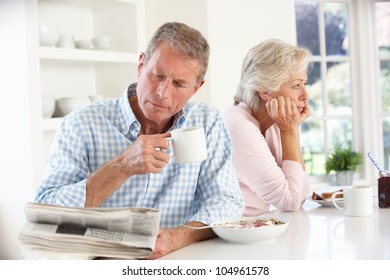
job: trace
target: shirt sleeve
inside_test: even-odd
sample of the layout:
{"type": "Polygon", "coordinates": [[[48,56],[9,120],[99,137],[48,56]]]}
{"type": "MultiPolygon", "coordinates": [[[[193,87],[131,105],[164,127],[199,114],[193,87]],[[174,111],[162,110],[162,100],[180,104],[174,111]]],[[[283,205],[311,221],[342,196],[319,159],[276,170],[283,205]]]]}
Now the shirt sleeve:
{"type": "Polygon", "coordinates": [[[220,220],[233,217],[240,217],[244,209],[244,201],[232,163],[232,159],[231,140],[226,128],[221,119],[218,115],[206,133],[208,148],[208,157],[203,163],[200,171],[198,185],[196,192],[196,207],[200,207],[195,215],[189,220],[202,222],[206,224],[220,220]]]}
{"type": "Polygon", "coordinates": [[[35,199],[36,202],[75,207],[84,207],[85,203],[86,189],[86,180],[90,172],[88,164],[86,149],[80,135],[82,135],[75,119],[71,118],[65,118],[57,131],[52,151],[46,163],[44,178],[38,189],[35,199]]]}
{"type": "MultiPolygon", "coordinates": [[[[272,147],[273,153],[266,142],[280,142],[280,138],[274,135],[273,138],[266,140],[261,133],[259,127],[249,120],[242,118],[232,118],[228,125],[233,144],[233,164],[239,177],[240,181],[248,187],[256,197],[260,198],[265,202],[274,206],[284,211],[291,211],[299,209],[306,197],[309,187],[307,174],[298,162],[287,160],[282,162],[278,166],[277,157],[281,158],[282,151],[278,147],[278,143],[272,147]]],[[[245,197],[250,201],[252,197],[245,197]]]]}

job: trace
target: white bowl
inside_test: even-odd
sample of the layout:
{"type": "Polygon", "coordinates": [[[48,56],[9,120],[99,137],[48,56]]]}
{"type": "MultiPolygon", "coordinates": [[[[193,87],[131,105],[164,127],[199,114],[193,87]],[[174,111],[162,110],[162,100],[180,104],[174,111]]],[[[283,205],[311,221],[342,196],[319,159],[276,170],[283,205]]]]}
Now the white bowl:
{"type": "Polygon", "coordinates": [[[280,235],[287,229],[289,222],[285,219],[265,217],[241,217],[219,221],[211,224],[213,231],[221,238],[231,242],[244,244],[245,243],[254,243],[268,241],[272,240],[280,235]],[[263,221],[270,225],[260,225],[259,221],[263,221]]]}
{"type": "Polygon", "coordinates": [[[109,36],[100,36],[91,39],[93,47],[97,49],[105,49],[109,47],[110,47],[111,39],[109,36]]]}
{"type": "Polygon", "coordinates": [[[94,103],[95,102],[104,100],[104,96],[102,95],[92,95],[88,96],[88,97],[91,103],[94,103]]]}
{"type": "Polygon", "coordinates": [[[53,114],[55,110],[55,99],[51,97],[43,97],[42,100],[42,114],[43,118],[48,118],[52,117],[53,114]]]}
{"type": "Polygon", "coordinates": [[[59,38],[59,32],[58,27],[57,25],[41,24],[40,23],[39,30],[39,40],[40,46],[55,46],[59,38]]]}
{"type": "Polygon", "coordinates": [[[92,49],[93,47],[91,43],[91,40],[76,40],[74,43],[75,47],[81,49],[92,49]]]}
{"type": "Polygon", "coordinates": [[[90,104],[89,98],[85,97],[64,97],[57,100],[58,107],[60,111],[59,114],[62,116],[64,116],[75,110],[90,104]]]}

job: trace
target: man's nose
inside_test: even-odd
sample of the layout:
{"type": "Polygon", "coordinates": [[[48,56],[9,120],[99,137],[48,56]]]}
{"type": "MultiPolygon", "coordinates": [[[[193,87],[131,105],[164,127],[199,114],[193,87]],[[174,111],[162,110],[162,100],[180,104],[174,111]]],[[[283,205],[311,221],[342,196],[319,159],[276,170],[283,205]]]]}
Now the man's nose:
{"type": "Polygon", "coordinates": [[[169,94],[170,90],[170,86],[171,86],[169,81],[162,81],[161,83],[160,81],[158,88],[157,93],[160,97],[161,98],[167,98],[167,97],[169,94]]]}

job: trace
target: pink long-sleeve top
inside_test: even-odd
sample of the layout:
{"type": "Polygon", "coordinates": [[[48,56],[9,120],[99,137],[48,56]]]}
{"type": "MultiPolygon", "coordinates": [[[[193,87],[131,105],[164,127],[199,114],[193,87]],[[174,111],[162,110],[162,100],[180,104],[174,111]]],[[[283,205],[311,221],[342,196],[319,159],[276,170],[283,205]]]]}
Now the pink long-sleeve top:
{"type": "Polygon", "coordinates": [[[245,200],[245,207],[244,216],[254,216],[259,215],[268,211],[271,205],[284,211],[293,211],[298,210],[307,197],[309,189],[308,175],[299,162],[288,160],[282,160],[282,152],[280,132],[276,124],[267,129],[265,133],[265,137],[261,134],[259,123],[252,115],[250,109],[246,104],[241,102],[241,103],[232,107],[224,113],[223,118],[232,139],[233,151],[233,165],[237,174],[239,181],[245,200]]]}

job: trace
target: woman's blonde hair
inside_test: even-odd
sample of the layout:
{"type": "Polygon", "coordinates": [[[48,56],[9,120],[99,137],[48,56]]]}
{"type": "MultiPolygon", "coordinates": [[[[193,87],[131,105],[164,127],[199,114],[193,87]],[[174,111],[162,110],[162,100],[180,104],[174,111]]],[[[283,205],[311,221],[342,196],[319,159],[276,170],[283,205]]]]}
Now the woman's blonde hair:
{"type": "Polygon", "coordinates": [[[244,102],[250,107],[252,111],[256,111],[260,104],[259,92],[263,92],[278,91],[282,83],[287,82],[292,75],[306,71],[310,61],[311,53],[305,48],[290,45],[280,40],[274,39],[270,39],[259,44],[252,48],[246,55],[242,64],[241,79],[233,100],[237,103],[244,102]]]}

